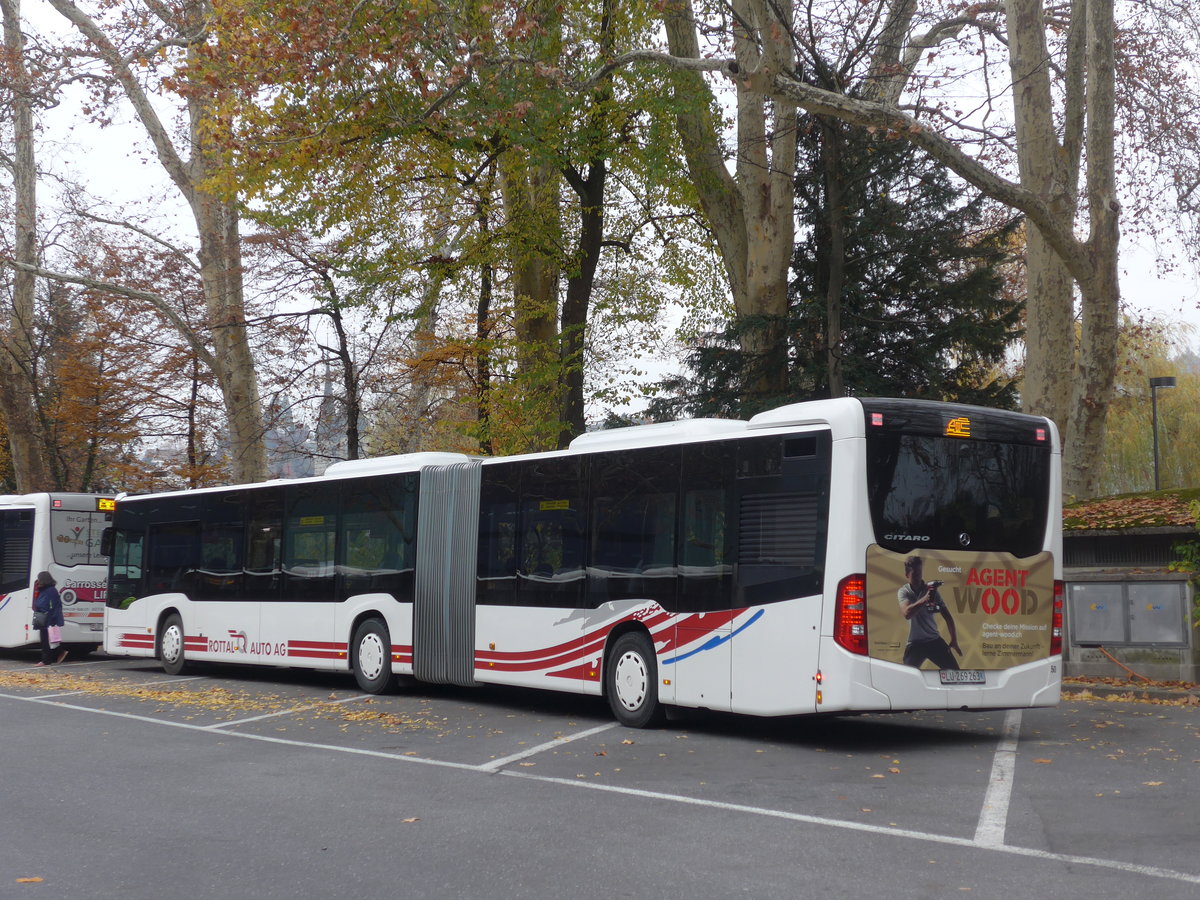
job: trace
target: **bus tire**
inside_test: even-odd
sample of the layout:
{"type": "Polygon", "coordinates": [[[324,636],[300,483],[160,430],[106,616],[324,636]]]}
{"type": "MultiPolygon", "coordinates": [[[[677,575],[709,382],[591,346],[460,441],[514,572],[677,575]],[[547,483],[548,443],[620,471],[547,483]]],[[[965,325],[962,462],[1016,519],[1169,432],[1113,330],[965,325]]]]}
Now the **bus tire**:
{"type": "Polygon", "coordinates": [[[185,633],[180,615],[173,613],[165,619],[163,626],[158,635],[158,656],[163,670],[170,675],[179,675],[185,673],[188,667],[185,655],[185,633]]]}
{"type": "Polygon", "coordinates": [[[645,728],[660,725],[665,719],[665,711],[658,699],[657,663],[652,643],[647,635],[641,632],[629,632],[619,637],[612,648],[605,671],[605,691],[611,710],[620,724],[634,728],[645,728]]]}
{"type": "Polygon", "coordinates": [[[390,636],[385,622],[377,618],[371,618],[364,621],[356,628],[351,646],[352,668],[359,687],[362,691],[372,694],[381,694],[390,691],[395,683],[395,679],[392,673],[390,636]]]}

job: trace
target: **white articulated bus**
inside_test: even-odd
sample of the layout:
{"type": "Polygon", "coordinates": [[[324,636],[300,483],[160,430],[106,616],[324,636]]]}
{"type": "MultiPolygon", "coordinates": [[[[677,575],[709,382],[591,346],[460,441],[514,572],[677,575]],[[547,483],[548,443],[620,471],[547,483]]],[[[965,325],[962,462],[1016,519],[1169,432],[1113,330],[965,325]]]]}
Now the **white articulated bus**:
{"type": "Polygon", "coordinates": [[[669,704],[767,716],[839,711],[1030,707],[1057,703],[1061,677],[1060,451],[1056,427],[1044,418],[982,408],[920,401],[846,398],[789,405],[745,420],[691,420],[584,434],[563,451],[493,459],[429,453],[335,464],[320,478],[117,499],[105,638],[109,653],[159,658],[169,674],[201,660],[351,671],[364,691],[383,692],[402,674],[433,683],[515,685],[604,696],[622,724],[650,725],[669,704]]]}
{"type": "Polygon", "coordinates": [[[63,640],[64,644],[98,646],[102,641],[108,569],[108,561],[101,551],[101,541],[105,528],[110,525],[115,498],[81,493],[38,493],[0,496],[0,647],[17,647],[38,642],[38,633],[32,629],[32,584],[38,573],[46,570],[54,577],[62,600],[64,617],[63,640]]]}

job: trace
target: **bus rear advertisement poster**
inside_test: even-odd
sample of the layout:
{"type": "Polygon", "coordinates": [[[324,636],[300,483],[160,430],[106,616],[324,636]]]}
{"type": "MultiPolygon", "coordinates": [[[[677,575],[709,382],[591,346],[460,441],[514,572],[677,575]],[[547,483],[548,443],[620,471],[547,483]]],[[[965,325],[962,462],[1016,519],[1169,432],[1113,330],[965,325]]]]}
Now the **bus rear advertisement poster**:
{"type": "MultiPolygon", "coordinates": [[[[922,558],[925,584],[938,584],[935,595],[941,601],[930,606],[940,634],[948,643],[951,637],[945,615],[953,619],[960,654],[954,656],[961,670],[1002,670],[1050,657],[1054,601],[1054,570],[1052,553],[1044,552],[1021,560],[1007,553],[934,550],[919,550],[909,554],[893,552],[873,544],[867,552],[867,595],[869,656],[902,664],[914,625],[904,617],[898,592],[907,584],[905,562],[911,555],[922,558]]],[[[931,661],[924,661],[922,668],[938,668],[931,661]]]]}

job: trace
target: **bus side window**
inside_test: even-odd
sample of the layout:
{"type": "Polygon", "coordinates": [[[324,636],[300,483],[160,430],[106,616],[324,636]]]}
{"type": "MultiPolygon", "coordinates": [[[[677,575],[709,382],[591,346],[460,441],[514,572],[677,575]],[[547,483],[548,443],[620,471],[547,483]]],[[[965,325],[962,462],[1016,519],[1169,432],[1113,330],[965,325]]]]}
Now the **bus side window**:
{"type": "Polygon", "coordinates": [[[583,503],[586,487],[584,460],[578,456],[527,462],[528,472],[524,480],[521,500],[520,541],[518,552],[518,603],[524,605],[578,608],[582,605],[585,581],[584,563],[586,526],[583,503]]]}
{"type": "Polygon", "coordinates": [[[194,573],[201,561],[200,544],[200,524],[196,522],[155,525],[149,531],[149,554],[146,591],[149,595],[168,592],[191,593],[194,573]]]}
{"type": "Polygon", "coordinates": [[[240,490],[226,494],[212,494],[201,497],[200,512],[202,517],[201,530],[200,560],[194,575],[191,595],[193,600],[240,600],[242,581],[242,556],[245,543],[242,517],[245,495],[240,490]]]}
{"type": "Polygon", "coordinates": [[[305,484],[290,486],[285,490],[288,506],[284,534],[283,571],[285,600],[330,601],[335,599],[336,538],[339,507],[338,488],[336,484],[305,484]]]}
{"type": "Polygon", "coordinates": [[[108,530],[112,533],[109,555],[111,559],[111,574],[109,588],[107,595],[107,605],[125,609],[142,591],[144,533],[139,529],[114,529],[108,530]]]}
{"type": "Polygon", "coordinates": [[[0,575],[0,591],[6,593],[29,586],[33,539],[33,516],[31,510],[2,510],[0,514],[0,562],[2,568],[0,575]]]}
{"type": "Polygon", "coordinates": [[[400,601],[412,601],[415,557],[416,480],[414,474],[378,476],[362,482],[349,482],[343,488],[338,572],[340,576],[339,598],[343,598],[363,593],[388,593],[400,601]]]}
{"type": "Polygon", "coordinates": [[[714,442],[683,447],[681,478],[685,489],[682,497],[680,526],[678,534],[680,586],[678,612],[705,612],[731,609],[733,602],[733,556],[730,546],[735,524],[729,509],[735,474],[735,444],[730,442],[714,442]]]}
{"type": "Polygon", "coordinates": [[[617,451],[597,455],[591,461],[592,513],[589,532],[590,548],[588,575],[589,606],[596,607],[605,601],[630,598],[655,600],[668,610],[675,609],[677,592],[676,543],[680,448],[668,446],[617,451]]]}
{"type": "Polygon", "coordinates": [[[279,600],[281,584],[280,559],[282,528],[282,492],[277,487],[247,492],[245,563],[243,577],[243,587],[245,599],[257,601],[279,600]]]}
{"type": "Polygon", "coordinates": [[[517,497],[520,485],[521,463],[497,466],[484,466],[482,473],[480,500],[480,527],[477,570],[477,596],[479,604],[492,605],[510,605],[516,603],[518,514],[517,497]]]}
{"type": "Polygon", "coordinates": [[[720,489],[701,489],[687,492],[685,496],[684,527],[681,544],[681,565],[697,573],[703,572],[716,573],[727,564],[725,542],[725,514],[726,492],[720,489]]]}

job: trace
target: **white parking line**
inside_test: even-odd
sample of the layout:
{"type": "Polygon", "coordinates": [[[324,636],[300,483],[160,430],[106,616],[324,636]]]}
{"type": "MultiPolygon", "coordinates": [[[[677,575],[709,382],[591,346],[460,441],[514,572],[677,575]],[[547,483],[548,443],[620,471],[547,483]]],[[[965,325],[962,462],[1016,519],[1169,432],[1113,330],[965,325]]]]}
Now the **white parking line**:
{"type": "Polygon", "coordinates": [[[1003,846],[1012,788],[1022,715],[1020,710],[1009,710],[1005,718],[1002,737],[994,753],[991,773],[975,835],[975,842],[984,846],[995,847],[1003,846]]]}
{"type": "Polygon", "coordinates": [[[617,723],[612,722],[570,735],[565,735],[515,754],[491,762],[478,767],[481,771],[497,771],[507,765],[573,741],[594,735],[616,727],[617,723]]]}
{"type": "Polygon", "coordinates": [[[211,727],[135,714],[76,705],[53,700],[42,700],[37,698],[0,693],[0,699],[49,704],[57,708],[96,714],[209,734],[219,734],[225,737],[235,737],[247,740],[358,755],[458,769],[481,771],[479,765],[436,760],[427,758],[406,756],[394,753],[292,740],[269,736],[236,732],[212,731],[211,727]]]}
{"type": "MultiPolygon", "coordinates": [[[[0,699],[47,704],[60,708],[212,734],[286,746],[392,760],[524,779],[554,785],[613,793],[639,798],[758,816],[857,832],[891,836],[917,842],[947,845],[1074,865],[1086,865],[1120,872],[1200,885],[1200,875],[1115,860],[1071,855],[980,840],[829,818],[794,812],[600,783],[537,775],[524,771],[495,769],[497,760],[481,766],[344,746],[332,745],[233,731],[214,731],[212,727],[76,705],[50,700],[0,693],[0,699]]],[[[562,741],[553,741],[540,746],[544,749],[560,745],[562,741]]],[[[1009,739],[1009,717],[1006,717],[1005,742],[1009,739]]],[[[589,732],[597,733],[612,726],[599,726],[589,732]]],[[[1015,727],[1019,729],[1020,715],[1015,718],[1015,727]]],[[[586,737],[586,731],[572,738],[586,737]]]]}

